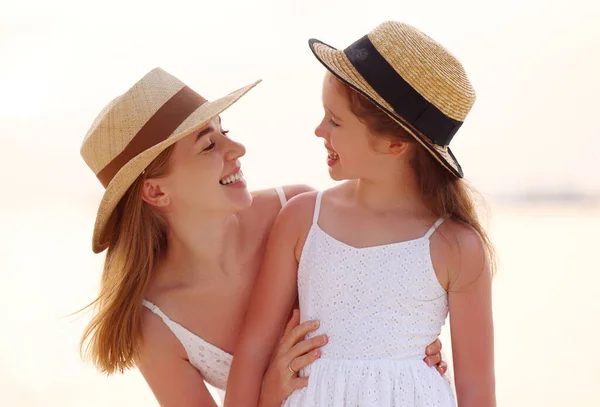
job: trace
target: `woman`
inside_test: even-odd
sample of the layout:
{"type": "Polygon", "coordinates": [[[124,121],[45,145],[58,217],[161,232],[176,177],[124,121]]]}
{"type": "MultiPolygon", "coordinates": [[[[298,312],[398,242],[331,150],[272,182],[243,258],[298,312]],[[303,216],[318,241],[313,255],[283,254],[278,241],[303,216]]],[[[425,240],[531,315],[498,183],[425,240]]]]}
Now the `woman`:
{"type": "MultiPolygon", "coordinates": [[[[167,72],[157,68],[151,71],[124,94],[113,100],[98,116],[84,140],[80,153],[106,189],[97,214],[93,238],[93,250],[97,253],[107,249],[100,295],[95,302],[97,311],[84,334],[83,341],[89,340],[88,351],[99,370],[109,374],[137,366],[162,406],[215,406],[205,382],[224,390],[234,347],[271,226],[285,200],[311,189],[305,185],[248,193],[238,159],[246,153],[244,147],[228,138],[218,116],[253,87],[255,83],[210,103],[167,72]]],[[[294,311],[265,375],[261,397],[261,406],[279,405],[295,389],[307,385],[307,378],[298,378],[296,371],[311,363],[316,357],[312,351],[320,346],[321,336],[308,340],[301,339],[319,326],[316,320],[298,325],[299,315],[294,311]]],[[[444,373],[446,368],[440,357],[441,344],[437,341],[428,347],[426,362],[444,373]]]]}

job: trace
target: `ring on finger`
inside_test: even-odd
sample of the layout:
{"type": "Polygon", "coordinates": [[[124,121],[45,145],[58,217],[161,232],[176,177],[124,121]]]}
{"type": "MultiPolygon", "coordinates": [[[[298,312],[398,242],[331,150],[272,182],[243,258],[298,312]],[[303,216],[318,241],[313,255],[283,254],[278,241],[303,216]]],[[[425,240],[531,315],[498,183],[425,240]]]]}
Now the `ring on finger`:
{"type": "Polygon", "coordinates": [[[298,372],[294,370],[291,366],[291,362],[289,363],[288,363],[287,367],[290,372],[295,375],[298,372]]]}

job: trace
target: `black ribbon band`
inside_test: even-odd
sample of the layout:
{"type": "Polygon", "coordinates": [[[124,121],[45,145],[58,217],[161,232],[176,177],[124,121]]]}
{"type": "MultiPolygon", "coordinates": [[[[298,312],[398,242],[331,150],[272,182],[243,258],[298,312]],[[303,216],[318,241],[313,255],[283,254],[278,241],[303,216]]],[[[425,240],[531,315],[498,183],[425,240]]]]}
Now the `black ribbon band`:
{"type": "Polygon", "coordinates": [[[376,49],[368,37],[364,36],[344,50],[346,55],[354,67],[376,92],[392,107],[397,115],[401,116],[404,120],[430,139],[434,143],[440,146],[447,146],[463,122],[448,117],[416,91],[410,84],[403,79],[376,49]]]}

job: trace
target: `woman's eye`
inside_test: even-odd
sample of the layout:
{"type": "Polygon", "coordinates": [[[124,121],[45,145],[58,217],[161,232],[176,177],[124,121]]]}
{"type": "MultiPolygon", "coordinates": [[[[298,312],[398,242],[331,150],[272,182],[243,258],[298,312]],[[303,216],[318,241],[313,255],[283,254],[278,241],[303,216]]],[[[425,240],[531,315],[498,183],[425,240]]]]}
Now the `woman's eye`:
{"type": "Polygon", "coordinates": [[[208,146],[202,151],[208,151],[214,149],[215,145],[214,141],[213,143],[212,141],[209,146],[208,146]]]}
{"type": "Polygon", "coordinates": [[[339,123],[338,125],[333,119],[331,119],[329,120],[330,124],[332,124],[333,127],[339,127],[339,123]]]}

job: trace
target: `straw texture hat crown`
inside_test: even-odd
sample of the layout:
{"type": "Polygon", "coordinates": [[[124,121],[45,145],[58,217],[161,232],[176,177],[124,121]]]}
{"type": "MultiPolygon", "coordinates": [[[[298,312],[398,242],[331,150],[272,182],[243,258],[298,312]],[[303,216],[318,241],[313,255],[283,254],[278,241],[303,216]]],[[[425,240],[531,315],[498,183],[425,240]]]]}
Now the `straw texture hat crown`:
{"type": "Polygon", "coordinates": [[[174,76],[159,68],[155,68],[148,73],[126,92],[113,100],[103,109],[92,124],[83,141],[80,152],[84,160],[106,189],[98,210],[93,233],[92,250],[97,254],[107,248],[109,237],[105,230],[110,217],[116,206],[127,190],[148,165],[163,151],[176,142],[200,129],[234,103],[256,85],[260,80],[214,101],[208,101],[194,91],[174,76]]]}
{"type": "Polygon", "coordinates": [[[448,170],[458,177],[464,176],[462,169],[449,147],[450,142],[464,121],[475,101],[475,92],[461,63],[444,47],[417,29],[405,23],[390,21],[382,24],[344,50],[338,50],[316,39],[310,39],[309,45],[316,58],[335,76],[373,102],[413,136],[448,170]]]}

